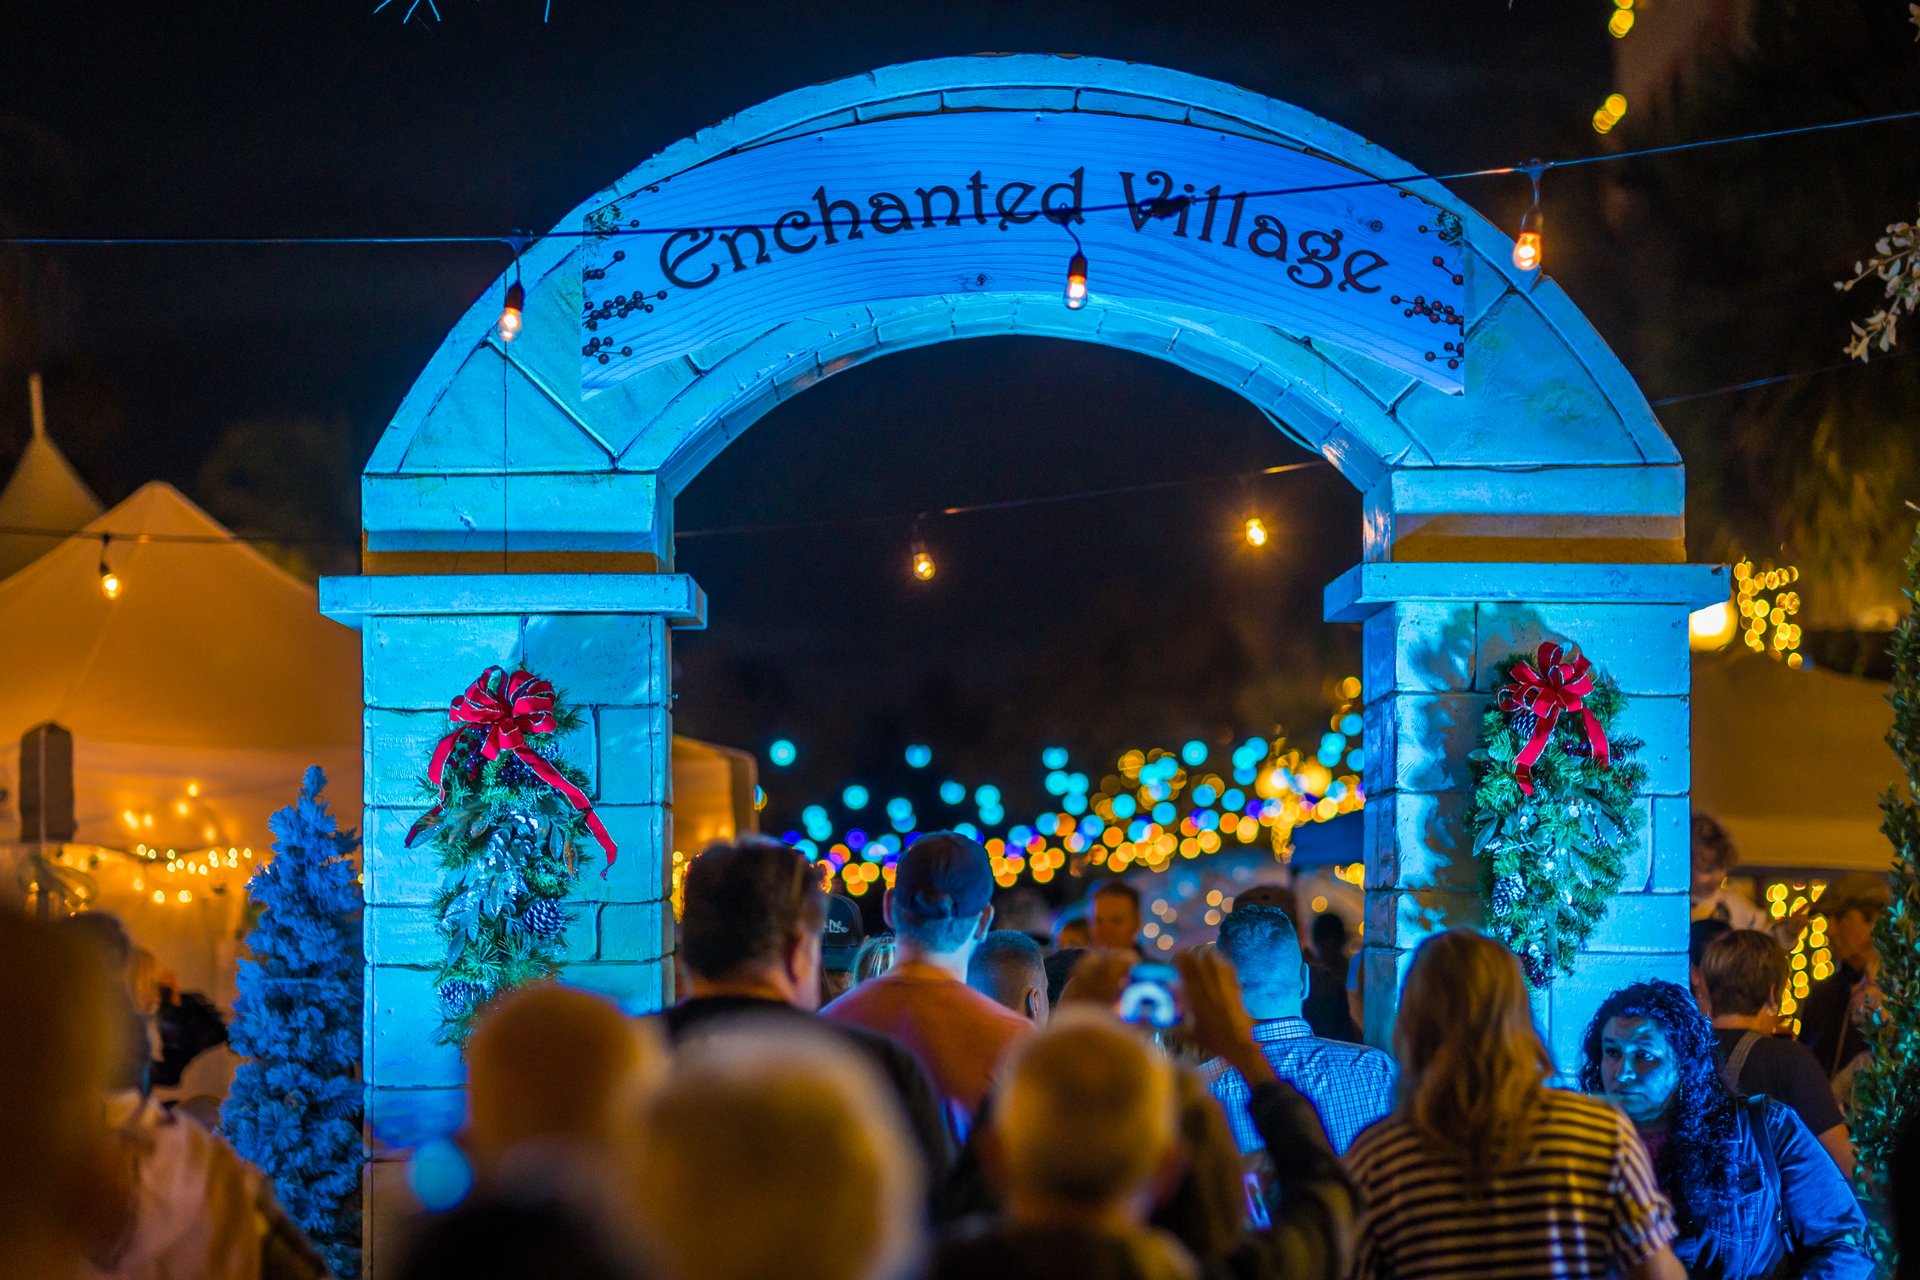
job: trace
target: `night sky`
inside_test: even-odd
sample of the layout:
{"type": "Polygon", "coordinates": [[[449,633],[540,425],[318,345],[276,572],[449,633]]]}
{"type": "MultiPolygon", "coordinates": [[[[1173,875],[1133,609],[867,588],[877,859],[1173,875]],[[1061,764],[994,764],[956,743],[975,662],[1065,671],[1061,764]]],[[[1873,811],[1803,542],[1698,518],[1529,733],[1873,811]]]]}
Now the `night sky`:
{"type": "MultiPolygon", "coordinates": [[[[479,234],[548,227],[583,198],[682,136],[785,90],[891,63],[988,50],[1074,52],[1157,63],[1248,87],[1325,115],[1431,171],[1595,150],[1586,118],[1610,87],[1607,0],[1148,3],[656,4],[558,0],[543,27],[539,0],[439,0],[444,22],[406,24],[366,3],[179,3],[13,5],[0,46],[0,222],[15,234],[479,234]]],[[[680,528],[803,524],[807,529],[683,538],[679,562],[711,595],[713,629],[676,641],[679,730],[760,750],[777,735],[800,743],[801,763],[770,785],[778,814],[850,776],[887,786],[906,742],[927,742],[953,771],[1026,785],[1042,744],[1065,743],[1087,769],[1125,747],[1236,737],[1322,716],[1323,684],[1358,667],[1357,634],[1321,623],[1320,588],[1360,558],[1357,495],[1329,470],[936,520],[925,527],[940,573],[919,585],[906,572],[913,513],[948,506],[1252,470],[1304,457],[1234,395],[1146,357],[1035,339],[991,339],[895,355],[834,379],[772,413],[682,495],[680,528]],[[1263,556],[1237,536],[1250,503],[1278,534],[1263,556]]],[[[24,372],[46,369],[53,433],[109,503],[155,476],[173,481],[240,529],[316,539],[298,550],[311,566],[352,569],[359,464],[445,330],[506,263],[504,248],[0,251],[0,458],[12,458],[26,432],[24,372]]],[[[1511,228],[1523,191],[1484,182],[1461,193],[1511,228]]]]}

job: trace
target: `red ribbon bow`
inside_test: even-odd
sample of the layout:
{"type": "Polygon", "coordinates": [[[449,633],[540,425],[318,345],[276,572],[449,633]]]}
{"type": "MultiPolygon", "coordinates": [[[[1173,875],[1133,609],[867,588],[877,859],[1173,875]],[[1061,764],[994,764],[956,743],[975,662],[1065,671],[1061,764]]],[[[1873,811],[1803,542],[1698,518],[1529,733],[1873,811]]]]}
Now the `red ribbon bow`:
{"type": "Polygon", "coordinates": [[[429,779],[445,800],[444,770],[454,748],[467,729],[478,726],[486,730],[479,749],[480,760],[493,760],[503,751],[511,751],[540,779],[562,793],[575,809],[585,814],[585,823],[607,855],[607,868],[601,872],[603,879],[617,858],[617,847],[593,808],[589,797],[528,745],[528,736],[554,732],[559,724],[553,712],[555,696],[551,682],[520,669],[503,678],[496,692],[495,680],[504,675],[503,667],[489,667],[451,705],[449,716],[455,726],[437,745],[429,767],[429,779]]]}
{"type": "Polygon", "coordinates": [[[1580,712],[1594,761],[1603,766],[1609,764],[1609,746],[1600,723],[1583,701],[1595,688],[1589,660],[1575,651],[1552,642],[1541,642],[1532,665],[1523,660],[1513,666],[1512,681],[1498,692],[1498,707],[1505,712],[1530,711],[1537,717],[1532,736],[1514,760],[1514,775],[1524,795],[1533,795],[1532,767],[1541,758],[1562,712],[1580,712]]]}

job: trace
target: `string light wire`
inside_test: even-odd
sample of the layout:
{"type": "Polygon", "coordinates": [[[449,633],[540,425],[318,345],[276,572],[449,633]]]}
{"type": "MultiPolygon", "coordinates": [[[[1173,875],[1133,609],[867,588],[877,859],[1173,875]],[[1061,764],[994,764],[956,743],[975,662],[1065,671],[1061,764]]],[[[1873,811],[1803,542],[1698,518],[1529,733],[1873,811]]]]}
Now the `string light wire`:
{"type": "MultiPolygon", "coordinates": [[[[1249,199],[1325,193],[1375,187],[1514,175],[1684,153],[1698,150],[1919,120],[1919,109],[1560,159],[1467,169],[1438,174],[1413,173],[1387,177],[1372,177],[1244,192],[1249,199]]],[[[497,244],[510,238],[497,233],[473,235],[190,236],[0,236],[0,245],[53,248],[113,247],[424,246],[497,244]]],[[[773,232],[775,224],[716,219],[703,226],[624,227],[588,230],[554,229],[537,239],[576,239],[695,234],[717,226],[773,232]]],[[[1078,206],[1079,213],[1118,211],[1134,207],[1125,202],[1078,206]]]]}

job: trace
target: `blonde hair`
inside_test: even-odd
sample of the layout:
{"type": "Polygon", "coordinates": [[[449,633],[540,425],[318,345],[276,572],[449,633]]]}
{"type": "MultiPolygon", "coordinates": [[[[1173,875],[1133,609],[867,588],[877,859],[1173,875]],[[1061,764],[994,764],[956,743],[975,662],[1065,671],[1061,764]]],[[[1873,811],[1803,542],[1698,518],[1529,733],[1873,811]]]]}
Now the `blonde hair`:
{"type": "Polygon", "coordinates": [[[819,1031],[781,1027],[778,1032],[753,1030],[750,1023],[740,1029],[717,1031],[679,1049],[670,1081],[648,1107],[629,1182],[640,1227],[668,1273],[682,1280],[871,1280],[899,1272],[916,1252],[926,1179],[892,1093],[866,1059],[819,1031]]]}
{"type": "Polygon", "coordinates": [[[612,1155],[631,1140],[641,1104],[665,1080],[667,1052],[653,1026],[628,1019],[610,1000],[581,990],[545,983],[519,988],[488,1005],[468,1042],[470,1143],[483,1175],[518,1148],[564,1145],[612,1155]]]}
{"type": "Polygon", "coordinates": [[[1428,938],[1416,951],[1403,988],[1392,1041],[1401,1069],[1397,1115],[1411,1125],[1429,1149],[1460,1163],[1470,1183],[1480,1184],[1523,1163],[1554,1066],[1533,1022],[1526,981],[1517,958],[1499,943],[1459,928],[1428,938]]]}
{"type": "Polygon", "coordinates": [[[1077,1008],[1066,1008],[1043,1029],[1015,1048],[1004,1068],[1005,1084],[995,1123],[1011,1188],[1090,1205],[1107,1205],[1135,1191],[1151,1177],[1175,1141],[1175,1086],[1171,1067],[1162,1056],[1103,1010],[1077,1008]]]}

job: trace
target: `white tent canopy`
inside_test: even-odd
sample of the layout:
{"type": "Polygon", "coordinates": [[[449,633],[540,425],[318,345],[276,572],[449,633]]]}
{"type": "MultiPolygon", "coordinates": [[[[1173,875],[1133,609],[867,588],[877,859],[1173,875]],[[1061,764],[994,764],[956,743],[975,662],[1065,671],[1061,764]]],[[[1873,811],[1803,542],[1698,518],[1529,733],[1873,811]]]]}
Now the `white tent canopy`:
{"type": "Polygon", "coordinates": [[[0,493],[0,579],[11,575],[60,544],[61,538],[38,532],[7,532],[3,530],[44,530],[69,533],[85,526],[101,514],[102,505],[47,434],[38,374],[31,380],[32,434],[14,473],[0,493]]]}
{"type": "Polygon", "coordinates": [[[1880,829],[1879,794],[1898,779],[1898,766],[1885,740],[1892,716],[1886,684],[1813,669],[1795,670],[1763,656],[1733,651],[1694,655],[1692,700],[1694,812],[1710,814],[1724,825],[1746,864],[1784,869],[1887,869],[1892,849],[1880,829]]]}

